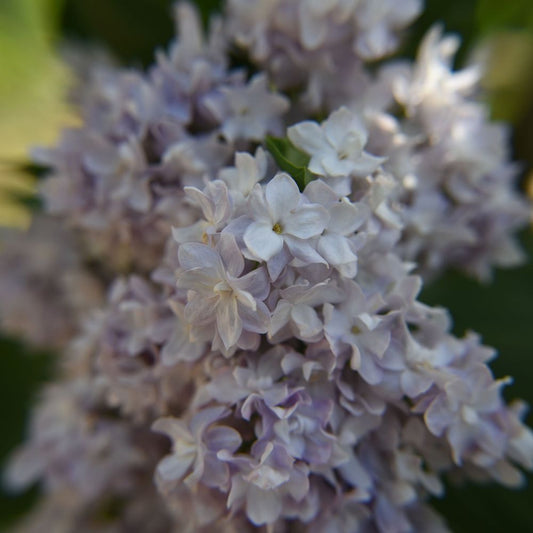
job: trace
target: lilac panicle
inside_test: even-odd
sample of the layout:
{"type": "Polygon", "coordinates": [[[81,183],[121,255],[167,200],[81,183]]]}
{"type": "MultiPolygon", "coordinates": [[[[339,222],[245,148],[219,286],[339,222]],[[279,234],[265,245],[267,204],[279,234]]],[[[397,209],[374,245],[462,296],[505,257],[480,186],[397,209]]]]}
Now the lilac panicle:
{"type": "Polygon", "coordinates": [[[509,161],[505,127],[489,121],[486,108],[473,97],[479,73],[474,67],[454,73],[450,66],[457,42],[431,29],[414,63],[385,60],[369,71],[366,64],[394,53],[402,33],[423,7],[418,0],[227,0],[225,15],[213,19],[205,37],[196,10],[185,2],[176,6],[178,37],[145,74],[107,66],[97,68],[82,95],[82,124],[64,132],[57,147],[35,153],[51,169],[41,188],[45,210],[23,241],[8,245],[0,256],[3,325],[20,327],[32,340],[62,346],[59,378],[44,391],[32,419],[29,437],[10,463],[6,480],[14,490],[41,480],[44,502],[22,526],[24,530],[189,532],[288,531],[386,533],[447,530],[444,520],[429,506],[430,497],[444,495],[444,478],[454,475],[516,487],[523,482],[522,469],[533,469],[533,433],[524,425],[525,405],[503,401],[502,389],[511,379],[495,379],[487,363],[495,356],[475,333],[454,337],[448,311],[423,304],[418,297],[424,282],[451,266],[486,279],[494,267],[513,264],[521,257],[512,233],[527,220],[530,205],[512,188],[517,168],[509,161]],[[237,48],[246,51],[257,72],[233,67],[229,57],[237,48]],[[263,148],[269,135],[289,149],[274,160],[263,148]]]}

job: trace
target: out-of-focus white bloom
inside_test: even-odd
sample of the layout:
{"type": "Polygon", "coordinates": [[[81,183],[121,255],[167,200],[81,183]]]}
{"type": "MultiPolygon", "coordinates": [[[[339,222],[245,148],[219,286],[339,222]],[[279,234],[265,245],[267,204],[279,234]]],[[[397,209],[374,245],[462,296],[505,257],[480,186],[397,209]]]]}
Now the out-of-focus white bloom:
{"type": "Polygon", "coordinates": [[[321,176],[330,177],[340,177],[350,175],[364,177],[374,172],[385,159],[371,155],[364,151],[364,147],[367,141],[367,130],[361,119],[344,107],[331,114],[329,118],[319,126],[316,122],[306,121],[293,126],[288,129],[288,135],[293,144],[311,156],[311,159],[308,166],[310,171],[321,176]]]}
{"type": "Polygon", "coordinates": [[[257,75],[246,85],[242,87],[225,87],[221,88],[223,99],[220,105],[220,120],[223,124],[222,133],[228,140],[233,141],[237,139],[247,139],[257,141],[261,141],[267,133],[275,134],[280,133],[281,127],[280,117],[289,109],[289,102],[286,97],[268,90],[268,81],[265,75],[257,75]]]}

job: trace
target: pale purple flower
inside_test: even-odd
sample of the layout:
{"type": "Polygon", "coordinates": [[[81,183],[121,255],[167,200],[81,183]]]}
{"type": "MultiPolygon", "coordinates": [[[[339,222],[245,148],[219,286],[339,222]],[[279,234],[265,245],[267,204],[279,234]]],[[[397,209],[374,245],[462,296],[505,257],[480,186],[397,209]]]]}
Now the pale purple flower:
{"type": "Polygon", "coordinates": [[[228,498],[228,507],[232,509],[244,506],[247,516],[253,524],[258,525],[274,523],[283,512],[283,500],[287,498],[300,502],[306,495],[309,489],[308,470],[304,462],[296,462],[288,455],[283,446],[269,442],[264,445],[256,448],[254,455],[259,454],[259,460],[238,462],[242,472],[234,475],[231,481],[231,488],[228,498]]]}
{"type": "Polygon", "coordinates": [[[266,274],[262,267],[244,274],[245,262],[233,237],[229,234],[221,234],[216,248],[198,243],[185,243],[178,248],[178,257],[182,271],[177,275],[177,287],[188,291],[185,315],[190,325],[200,327],[212,324],[216,325],[216,331],[222,343],[221,347],[229,354],[238,344],[243,334],[247,332],[252,334],[263,333],[267,331],[270,314],[264,302],[269,290],[266,274]]]}
{"type": "Polygon", "coordinates": [[[309,282],[301,281],[280,291],[280,297],[273,312],[269,332],[269,337],[272,342],[279,342],[294,336],[306,342],[317,342],[323,335],[323,322],[315,308],[330,302],[338,302],[342,300],[342,293],[336,283],[328,280],[312,286],[309,282]]]}
{"type": "Polygon", "coordinates": [[[217,460],[216,454],[222,450],[231,454],[238,449],[242,441],[240,434],[235,429],[225,426],[215,424],[228,414],[224,407],[213,407],[197,412],[188,425],[182,420],[170,417],[157,419],[152,426],[152,430],[167,435],[172,441],[172,452],[161,460],[157,467],[157,471],[163,490],[168,490],[183,480],[186,485],[193,487],[201,481],[210,487],[217,487],[221,489],[229,483],[229,469],[226,463],[217,460]]]}

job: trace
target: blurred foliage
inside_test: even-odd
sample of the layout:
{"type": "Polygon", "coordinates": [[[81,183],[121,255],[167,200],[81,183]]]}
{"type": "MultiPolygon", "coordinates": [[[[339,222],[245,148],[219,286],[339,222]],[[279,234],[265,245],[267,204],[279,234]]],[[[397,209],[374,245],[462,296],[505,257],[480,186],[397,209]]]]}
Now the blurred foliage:
{"type": "Polygon", "coordinates": [[[26,223],[29,219],[26,209],[11,201],[12,193],[25,194],[31,191],[33,182],[21,168],[27,160],[27,154],[30,147],[39,144],[50,144],[56,139],[60,128],[74,120],[66,104],[65,94],[68,87],[69,73],[53,53],[53,44],[57,35],[58,23],[62,0],[0,0],[0,225],[18,225],[26,223]]]}
{"type": "MultiPolygon", "coordinates": [[[[67,0],[62,20],[63,31],[65,36],[78,40],[90,40],[94,43],[114,52],[115,56],[127,64],[147,67],[153,60],[155,50],[166,46],[173,36],[175,31],[172,16],[174,0],[67,0]]],[[[221,0],[203,0],[196,3],[200,9],[204,23],[207,24],[210,14],[220,9],[221,0]]]]}
{"type": "MultiPolygon", "coordinates": [[[[24,440],[26,433],[26,426],[30,409],[37,399],[38,392],[43,384],[52,377],[53,371],[52,357],[49,353],[33,350],[12,339],[0,338],[0,419],[3,425],[0,442],[0,465],[6,460],[13,448],[24,440]]],[[[38,495],[38,490],[34,488],[21,495],[10,494],[5,490],[0,491],[0,531],[5,531],[7,525],[18,518],[31,507],[38,495]]]]}
{"type": "Polygon", "coordinates": [[[531,0],[514,0],[506,2],[499,0],[477,0],[476,5],[476,16],[479,33],[481,35],[488,33],[512,29],[519,30],[528,29],[533,30],[533,8],[531,0]]]}
{"type": "MultiPolygon", "coordinates": [[[[23,221],[20,210],[6,206],[2,189],[6,184],[21,197],[29,197],[28,173],[22,168],[29,145],[52,143],[61,127],[73,119],[63,102],[69,76],[53,52],[60,37],[100,46],[110,51],[126,65],[146,66],[153,60],[154,49],[165,47],[173,35],[172,0],[0,0],[0,224],[23,221]]],[[[404,55],[412,57],[424,33],[437,21],[442,21],[446,30],[459,33],[464,43],[456,64],[465,64],[472,53],[488,53],[490,57],[485,83],[494,117],[512,121],[516,128],[514,146],[517,157],[533,164],[533,0],[426,0],[426,9],[415,25],[403,50],[404,55]]],[[[512,375],[517,379],[506,391],[507,398],[520,397],[533,404],[533,377],[532,342],[527,330],[533,322],[533,266],[531,262],[523,268],[496,273],[494,284],[484,286],[453,272],[427,288],[421,297],[425,302],[450,308],[456,334],[461,335],[468,329],[480,332],[486,344],[497,347],[501,355],[491,364],[497,376],[512,375]]],[[[516,492],[494,486],[449,487],[445,499],[435,502],[436,507],[446,516],[453,531],[460,533],[479,531],[493,533],[533,531],[533,479],[530,479],[529,489],[516,492]]],[[[0,447],[0,461],[22,439],[28,411],[39,385],[51,375],[50,355],[32,352],[14,340],[0,339],[0,415],[4,425],[0,447]]],[[[0,530],[30,506],[36,495],[36,489],[16,499],[4,493],[0,494],[0,530]]],[[[221,0],[198,0],[205,23],[212,11],[220,9],[221,0]]],[[[533,252],[533,234],[528,231],[521,237],[531,258],[533,252]]]]}

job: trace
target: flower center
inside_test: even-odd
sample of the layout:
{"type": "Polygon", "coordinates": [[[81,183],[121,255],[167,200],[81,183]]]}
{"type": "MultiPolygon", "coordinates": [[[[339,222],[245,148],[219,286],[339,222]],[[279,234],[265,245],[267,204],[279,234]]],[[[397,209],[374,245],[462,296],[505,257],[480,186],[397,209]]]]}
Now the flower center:
{"type": "Polygon", "coordinates": [[[233,291],[233,289],[226,280],[220,280],[214,287],[214,292],[219,296],[230,296],[233,291]]]}
{"type": "Polygon", "coordinates": [[[280,224],[279,223],[275,223],[272,228],[272,232],[273,231],[277,234],[281,234],[282,232],[282,228],[280,224]]]}

